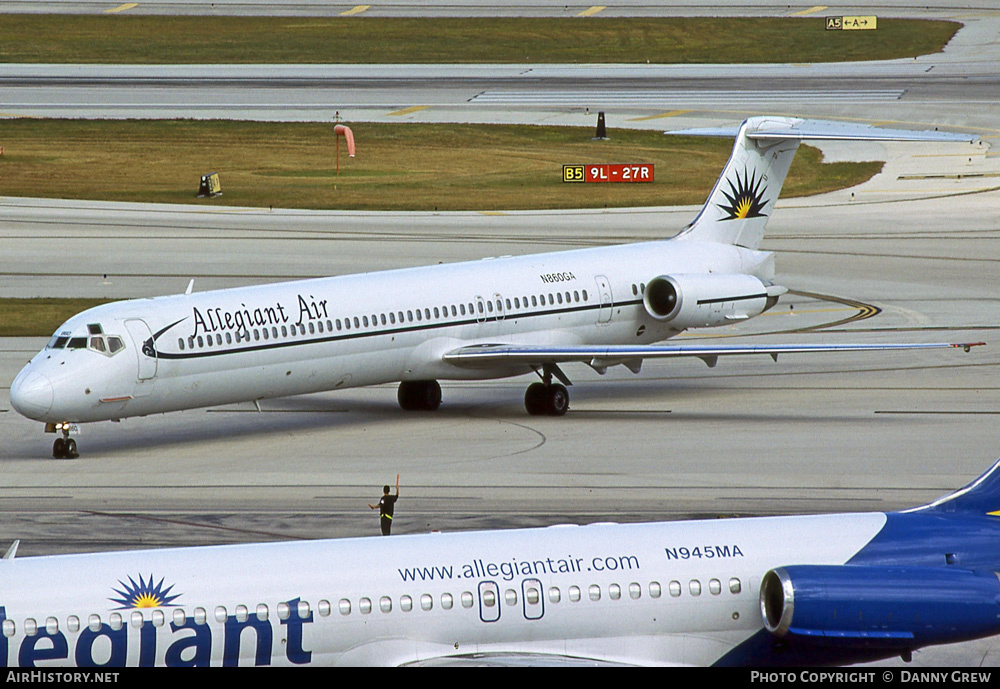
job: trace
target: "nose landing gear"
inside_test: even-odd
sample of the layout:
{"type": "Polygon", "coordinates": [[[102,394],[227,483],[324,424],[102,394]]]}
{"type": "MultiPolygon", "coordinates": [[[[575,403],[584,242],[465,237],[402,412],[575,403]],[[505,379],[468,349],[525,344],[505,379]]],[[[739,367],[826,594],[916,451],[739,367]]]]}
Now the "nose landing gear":
{"type": "Polygon", "coordinates": [[[67,423],[58,423],[60,424],[47,425],[46,430],[50,432],[59,432],[63,435],[55,440],[53,446],[53,458],[60,459],[75,459],[79,457],[76,441],[69,436],[71,428],[71,424],[67,423]]]}

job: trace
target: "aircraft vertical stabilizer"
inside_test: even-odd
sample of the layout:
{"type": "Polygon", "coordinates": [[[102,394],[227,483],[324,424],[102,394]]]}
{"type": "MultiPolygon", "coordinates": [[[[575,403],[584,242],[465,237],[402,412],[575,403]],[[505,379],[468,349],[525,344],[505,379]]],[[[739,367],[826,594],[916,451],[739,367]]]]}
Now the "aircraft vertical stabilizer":
{"type": "Polygon", "coordinates": [[[772,212],[799,144],[802,140],[921,141],[959,142],[975,140],[972,136],[931,131],[890,130],[854,124],[771,116],[749,118],[736,130],[729,128],[706,128],[664,132],[671,135],[735,137],[734,149],[705,205],[695,219],[676,239],[724,243],[754,249],[759,248],[767,221],[772,212]]]}

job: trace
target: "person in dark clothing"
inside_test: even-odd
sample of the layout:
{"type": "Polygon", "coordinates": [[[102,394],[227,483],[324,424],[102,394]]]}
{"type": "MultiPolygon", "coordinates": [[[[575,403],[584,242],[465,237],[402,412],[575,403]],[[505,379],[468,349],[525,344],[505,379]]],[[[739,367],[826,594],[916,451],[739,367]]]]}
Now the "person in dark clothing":
{"type": "Polygon", "coordinates": [[[399,476],[397,473],[395,488],[395,495],[390,495],[390,485],[385,485],[383,489],[383,494],[377,505],[367,504],[372,509],[380,509],[380,515],[381,532],[383,536],[390,535],[395,503],[398,499],[399,495],[399,476]]]}

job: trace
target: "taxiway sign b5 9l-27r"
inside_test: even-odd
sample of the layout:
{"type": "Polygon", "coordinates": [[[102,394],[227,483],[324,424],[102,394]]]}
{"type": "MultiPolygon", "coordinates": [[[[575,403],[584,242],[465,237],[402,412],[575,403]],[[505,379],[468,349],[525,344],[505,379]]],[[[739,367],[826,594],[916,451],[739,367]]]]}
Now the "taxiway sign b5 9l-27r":
{"type": "Polygon", "coordinates": [[[801,140],[970,141],[971,137],[937,132],[905,131],[778,117],[748,118],[737,130],[691,130],[677,133],[736,136],[733,152],[701,212],[687,228],[668,240],[272,284],[124,301],[95,307],[69,319],[12,382],[10,400],[16,411],[61,433],[52,448],[55,457],[77,457],[76,441],[68,435],[74,424],[399,381],[398,399],[404,409],[436,409],[442,400],[438,380],[494,379],[536,372],[542,379],[528,387],[524,401],[529,414],[563,415],[569,406],[568,379],[558,366],[567,362],[584,362],[600,373],[619,363],[637,372],[644,359],[695,356],[712,365],[723,355],[876,350],[958,346],[968,349],[970,343],[720,346],[655,345],[687,329],[727,325],[758,315],[773,306],[786,289],[774,283],[774,256],[757,248],[797,148],[801,140]]]}

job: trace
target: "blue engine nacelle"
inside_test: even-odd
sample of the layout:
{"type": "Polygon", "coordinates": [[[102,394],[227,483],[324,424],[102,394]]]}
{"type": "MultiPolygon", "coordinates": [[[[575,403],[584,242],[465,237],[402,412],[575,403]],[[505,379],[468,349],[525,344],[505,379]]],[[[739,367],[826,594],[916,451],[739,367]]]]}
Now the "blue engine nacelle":
{"type": "Polygon", "coordinates": [[[942,567],[894,567],[835,565],[800,565],[772,569],[763,578],[760,591],[760,607],[765,628],[775,636],[794,644],[911,650],[921,646],[970,640],[1000,633],[1000,575],[992,572],[980,572],[942,567]]]}

